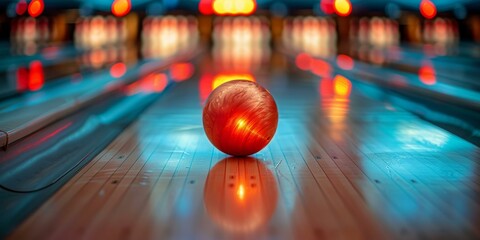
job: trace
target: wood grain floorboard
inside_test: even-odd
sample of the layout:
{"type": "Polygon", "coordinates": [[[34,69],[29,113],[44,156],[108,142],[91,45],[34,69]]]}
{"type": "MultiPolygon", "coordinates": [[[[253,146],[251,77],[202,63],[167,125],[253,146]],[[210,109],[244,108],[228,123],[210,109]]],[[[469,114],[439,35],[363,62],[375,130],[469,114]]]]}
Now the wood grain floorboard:
{"type": "Polygon", "coordinates": [[[294,73],[285,72],[277,75],[266,75],[258,80],[268,87],[276,99],[280,112],[280,120],[276,135],[267,147],[250,158],[233,159],[215,149],[203,133],[198,89],[199,83],[197,78],[177,84],[150,107],[130,126],[10,235],[10,239],[93,239],[394,239],[478,239],[480,235],[480,152],[478,148],[456,136],[388,103],[372,99],[353,88],[349,99],[323,96],[319,90],[319,80],[294,73]],[[287,82],[278,82],[276,78],[282,78],[287,82]]]}

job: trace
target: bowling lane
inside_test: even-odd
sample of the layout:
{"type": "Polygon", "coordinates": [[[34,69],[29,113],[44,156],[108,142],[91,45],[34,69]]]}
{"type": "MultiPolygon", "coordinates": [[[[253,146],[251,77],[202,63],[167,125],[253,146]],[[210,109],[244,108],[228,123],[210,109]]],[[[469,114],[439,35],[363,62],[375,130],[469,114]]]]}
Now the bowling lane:
{"type": "MultiPolygon", "coordinates": [[[[316,238],[371,239],[404,238],[480,238],[479,224],[480,208],[478,201],[480,180],[478,148],[455,135],[425,121],[386,99],[373,97],[360,85],[335,71],[331,78],[315,76],[298,70],[278,53],[271,51],[271,57],[253,57],[261,62],[242,60],[243,65],[214,48],[212,55],[207,54],[195,62],[196,74],[192,79],[174,85],[106,148],[12,233],[11,239],[41,236],[48,238],[162,238],[185,239],[197,238],[204,239],[235,237],[245,238],[310,239],[316,238]],[[278,130],[271,143],[264,149],[250,158],[230,158],[213,147],[204,134],[201,119],[202,103],[212,88],[223,82],[239,77],[255,81],[268,88],[276,100],[280,116],[278,130]],[[218,64],[217,59],[222,59],[223,65],[218,64]]],[[[230,49],[235,57],[246,52],[230,49]]]]}
{"type": "Polygon", "coordinates": [[[401,71],[412,74],[419,75],[421,81],[423,75],[432,74],[435,79],[422,81],[421,84],[434,86],[437,82],[441,84],[446,84],[472,90],[479,90],[478,82],[474,76],[480,73],[476,67],[479,63],[479,57],[474,58],[470,57],[447,56],[435,53],[435,50],[425,45],[423,51],[416,51],[411,48],[403,46],[393,46],[385,48],[359,46],[351,48],[348,52],[354,59],[371,64],[377,65],[401,72],[401,71]],[[366,59],[365,55],[372,55],[377,54],[377,62],[371,57],[366,59]]]}
{"type": "Polygon", "coordinates": [[[463,42],[459,42],[455,34],[450,35],[438,34],[437,38],[446,37],[435,42],[428,41],[424,44],[416,44],[400,43],[398,38],[399,28],[395,20],[375,17],[360,19],[360,27],[356,29],[357,24],[353,21],[349,42],[344,41],[337,45],[336,40],[335,22],[326,17],[308,17],[285,18],[283,27],[282,44],[277,45],[279,50],[287,54],[299,69],[312,73],[322,78],[333,78],[332,72],[342,74],[362,87],[362,92],[368,92],[370,96],[394,102],[403,108],[437,125],[447,129],[477,145],[480,143],[477,133],[479,129],[478,123],[479,119],[480,97],[478,90],[479,85],[476,77],[479,73],[476,67],[479,58],[475,54],[478,44],[463,42]],[[465,48],[470,48],[470,55],[466,53],[465,48]],[[384,90],[377,90],[380,86],[384,90]]]}
{"type": "MultiPolygon", "coordinates": [[[[40,51],[40,53],[32,55],[27,55],[21,54],[19,55],[3,54],[0,60],[0,84],[1,88],[0,93],[0,99],[2,99],[20,94],[31,89],[23,85],[28,85],[28,78],[28,72],[31,65],[41,65],[42,70],[44,66],[49,67],[58,65],[57,74],[53,76],[59,76],[58,73],[64,74],[65,70],[60,70],[66,66],[68,67],[65,69],[71,69],[76,60],[75,57],[79,56],[80,52],[76,50],[73,46],[68,46],[60,47],[54,46],[56,47],[47,47],[40,51]]],[[[38,90],[35,86],[34,90],[38,90]]]]}
{"type": "Polygon", "coordinates": [[[145,20],[145,28],[150,27],[152,31],[145,31],[142,36],[142,43],[138,45],[132,42],[125,42],[128,35],[123,28],[112,30],[104,26],[107,21],[126,21],[95,16],[90,20],[81,20],[79,25],[90,22],[94,27],[98,23],[103,27],[98,30],[93,31],[91,27],[87,29],[94,32],[88,32],[82,27],[75,33],[79,36],[74,49],[77,55],[69,57],[61,57],[62,49],[56,49],[52,50],[55,54],[46,60],[36,60],[31,62],[27,68],[21,67],[15,68],[7,80],[14,93],[23,93],[0,102],[0,123],[3,127],[0,136],[0,145],[5,146],[76,110],[92,104],[95,100],[104,97],[116,89],[138,80],[140,76],[150,73],[182,59],[187,59],[194,55],[196,51],[202,49],[197,44],[198,37],[196,22],[193,18],[166,16],[145,20]],[[164,36],[164,41],[160,41],[157,35],[164,36]],[[159,28],[168,25],[168,28],[159,28]],[[102,32],[99,36],[94,34],[102,32]],[[179,26],[178,29],[171,26],[179,26]],[[111,34],[110,38],[105,34],[111,34]]]}

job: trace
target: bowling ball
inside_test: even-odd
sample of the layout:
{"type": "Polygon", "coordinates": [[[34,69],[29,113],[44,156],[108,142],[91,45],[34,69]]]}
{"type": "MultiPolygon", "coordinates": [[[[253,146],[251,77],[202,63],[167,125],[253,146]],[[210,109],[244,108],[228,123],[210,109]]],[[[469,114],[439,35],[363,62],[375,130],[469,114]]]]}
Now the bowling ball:
{"type": "Polygon", "coordinates": [[[233,233],[249,233],[260,229],[268,223],[275,211],[278,201],[278,190],[276,181],[273,174],[262,161],[252,157],[229,157],[218,162],[209,172],[204,187],[204,204],[207,214],[213,222],[228,232],[233,233]]]}
{"type": "Polygon", "coordinates": [[[278,112],[276,104],[272,96],[265,88],[254,82],[242,80],[235,80],[223,84],[219,86],[211,93],[206,102],[203,112],[203,121],[204,129],[208,138],[214,146],[224,153],[236,156],[245,156],[253,154],[264,148],[271,140],[275,133],[278,122],[278,112]]]}

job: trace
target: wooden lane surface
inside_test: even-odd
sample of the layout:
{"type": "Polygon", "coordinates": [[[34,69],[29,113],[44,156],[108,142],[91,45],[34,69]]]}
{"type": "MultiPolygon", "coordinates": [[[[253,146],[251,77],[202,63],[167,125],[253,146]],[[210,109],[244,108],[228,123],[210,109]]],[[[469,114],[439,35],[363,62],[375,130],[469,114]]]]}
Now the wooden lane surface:
{"type": "MultiPolygon", "coordinates": [[[[429,238],[474,239],[480,237],[479,170],[479,151],[475,146],[404,111],[367,98],[354,89],[348,101],[322,96],[318,92],[318,79],[293,80],[302,77],[283,75],[290,78],[286,87],[276,83],[275,79],[269,79],[269,87],[277,100],[281,115],[277,134],[268,147],[254,156],[258,159],[257,165],[238,163],[225,165],[225,172],[212,176],[219,192],[212,205],[207,206],[205,192],[209,170],[221,165],[227,156],[212,147],[204,135],[201,123],[201,107],[198,101],[198,81],[194,80],[180,83],[152,106],[134,123],[10,235],[10,239],[33,239],[38,237],[56,239],[215,239],[220,238],[297,239],[422,239],[429,238]],[[258,174],[263,167],[273,174],[278,192],[278,199],[263,194],[257,203],[261,206],[275,205],[275,211],[270,215],[262,208],[249,208],[252,216],[238,225],[247,227],[242,230],[232,230],[228,223],[241,205],[235,205],[235,195],[230,194],[228,187],[232,180],[230,176],[242,172],[246,176],[258,174]],[[266,218],[266,222],[255,223],[266,218]]],[[[269,177],[259,174],[257,183],[262,183],[269,177]]],[[[246,190],[244,198],[248,198],[256,190],[246,190]]]]}

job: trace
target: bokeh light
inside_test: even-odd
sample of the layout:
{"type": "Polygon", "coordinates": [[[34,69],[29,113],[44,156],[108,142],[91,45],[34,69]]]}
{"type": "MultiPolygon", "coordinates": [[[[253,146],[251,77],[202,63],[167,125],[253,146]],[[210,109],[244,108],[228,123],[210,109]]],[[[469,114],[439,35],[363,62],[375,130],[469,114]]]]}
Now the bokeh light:
{"type": "Polygon", "coordinates": [[[173,81],[178,82],[184,81],[192,77],[194,73],[194,68],[193,64],[186,62],[182,62],[178,63],[174,63],[170,68],[170,74],[173,81]]]}
{"type": "Polygon", "coordinates": [[[311,66],[312,59],[309,54],[305,53],[301,53],[297,55],[295,59],[296,66],[300,69],[306,71],[306,70],[310,70],[310,66],[311,66]]]}
{"type": "Polygon", "coordinates": [[[199,12],[204,15],[210,15],[214,13],[213,6],[213,0],[200,0],[198,8],[199,8],[199,12]]]}
{"type": "Polygon", "coordinates": [[[336,14],[340,16],[349,16],[352,11],[352,5],[350,1],[348,0],[335,0],[334,5],[334,9],[336,14]]]}
{"type": "Polygon", "coordinates": [[[354,66],[354,61],[350,56],[342,54],[341,54],[337,56],[336,62],[339,68],[343,69],[344,70],[352,70],[354,66]]]}
{"type": "Polygon", "coordinates": [[[216,14],[221,15],[248,15],[253,13],[256,9],[256,2],[253,0],[214,0],[213,3],[213,9],[216,14]]]}
{"type": "Polygon", "coordinates": [[[43,87],[45,80],[42,62],[38,60],[37,60],[30,62],[29,68],[29,72],[28,89],[31,91],[37,91],[41,89],[43,87]]]}
{"type": "Polygon", "coordinates": [[[111,66],[110,71],[110,75],[113,77],[117,78],[121,77],[126,73],[127,69],[126,64],[121,62],[120,62],[111,66]]]}
{"type": "Polygon", "coordinates": [[[111,10],[114,15],[118,17],[121,17],[126,15],[130,12],[131,8],[131,4],[130,0],[115,0],[112,4],[111,10]]]}
{"type": "Polygon", "coordinates": [[[437,13],[437,10],[435,4],[429,0],[422,0],[422,2],[420,4],[420,11],[423,17],[424,17],[427,19],[431,19],[435,17],[437,13]]]}
{"type": "Polygon", "coordinates": [[[333,5],[333,0],[321,0],[320,5],[320,9],[321,7],[322,12],[328,15],[333,14],[335,11],[333,5]]]}
{"type": "Polygon", "coordinates": [[[436,78],[435,69],[429,64],[423,64],[420,68],[418,73],[420,81],[424,84],[427,85],[434,85],[436,82],[436,78]]]}
{"type": "Polygon", "coordinates": [[[350,95],[352,86],[350,80],[345,77],[341,75],[336,75],[333,81],[334,81],[334,87],[335,95],[338,96],[343,97],[347,97],[350,95]]]}
{"type": "Polygon", "coordinates": [[[44,4],[43,0],[32,0],[28,6],[28,11],[30,16],[35,17],[36,17],[40,16],[43,12],[45,7],[44,4]]]}
{"type": "Polygon", "coordinates": [[[16,4],[15,11],[17,15],[21,15],[25,14],[26,10],[27,12],[28,5],[26,1],[27,0],[21,0],[16,4]]]}

